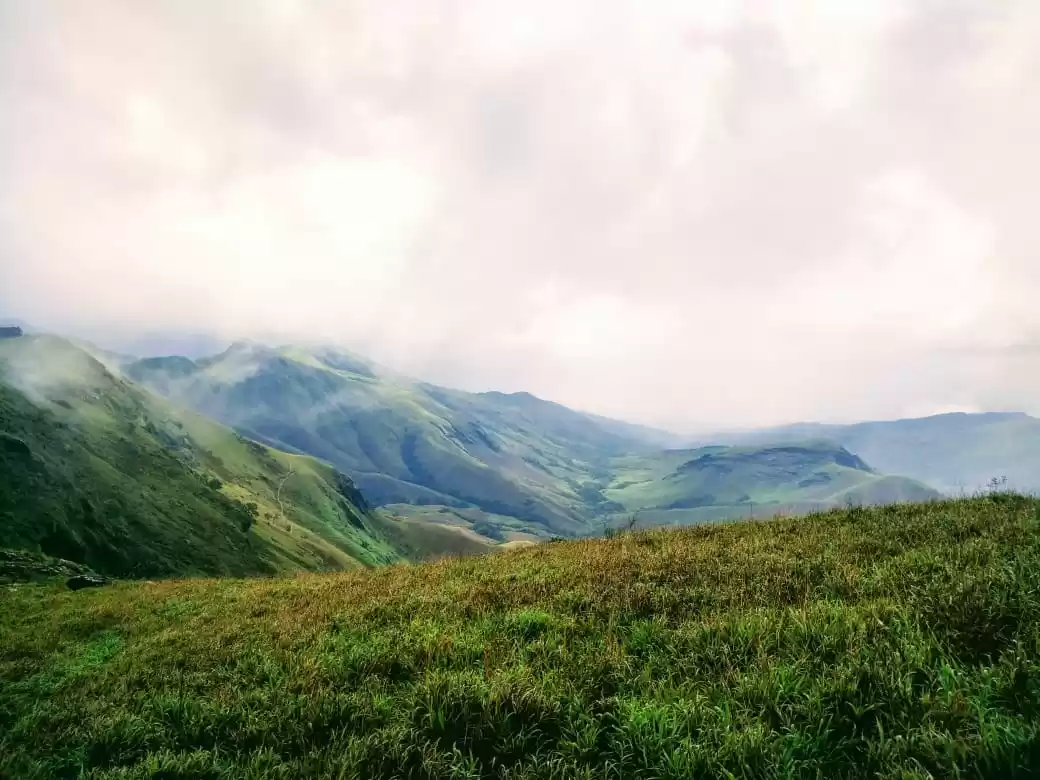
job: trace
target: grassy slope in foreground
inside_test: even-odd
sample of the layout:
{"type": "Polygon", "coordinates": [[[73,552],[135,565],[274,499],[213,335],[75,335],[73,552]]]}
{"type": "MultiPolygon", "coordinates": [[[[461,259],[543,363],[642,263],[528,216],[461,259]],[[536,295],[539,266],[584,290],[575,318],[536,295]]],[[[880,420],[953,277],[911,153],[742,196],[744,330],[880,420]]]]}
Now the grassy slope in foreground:
{"type": "Polygon", "coordinates": [[[1040,504],[1016,495],[832,512],[799,519],[647,532],[605,540],[551,543],[503,555],[281,580],[138,583],[76,593],[48,586],[21,586],[0,597],[0,775],[33,778],[92,772],[91,777],[442,777],[446,778],[755,777],[1035,777],[1040,770],[1040,504]]]}
{"type": "Polygon", "coordinates": [[[349,479],[316,460],[269,449],[195,414],[176,410],[163,400],[114,375],[84,351],[66,341],[43,335],[0,341],[0,546],[35,550],[90,565],[99,572],[125,576],[270,573],[299,569],[329,570],[398,560],[397,550],[380,529],[389,522],[366,513],[349,479]]]}

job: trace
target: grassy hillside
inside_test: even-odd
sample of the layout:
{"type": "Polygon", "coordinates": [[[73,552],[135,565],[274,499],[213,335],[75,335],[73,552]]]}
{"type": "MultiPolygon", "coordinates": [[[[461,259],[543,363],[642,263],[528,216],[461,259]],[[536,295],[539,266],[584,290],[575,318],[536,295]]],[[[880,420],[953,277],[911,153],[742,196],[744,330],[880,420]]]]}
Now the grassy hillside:
{"type": "Polygon", "coordinates": [[[35,584],[5,591],[0,606],[0,776],[125,778],[324,777],[528,778],[1035,777],[1040,771],[1040,504],[1015,495],[962,501],[834,511],[800,519],[639,533],[606,540],[560,542],[498,555],[363,572],[279,579],[130,583],[77,593],[35,584]]]}
{"type": "Polygon", "coordinates": [[[911,479],[877,474],[859,457],[838,446],[821,441],[765,447],[710,447],[694,450],[672,450],[654,455],[616,459],[612,464],[615,476],[602,495],[628,512],[640,511],[643,517],[656,523],[694,521],[746,516],[758,509],[760,516],[780,512],[800,512],[850,504],[859,505],[928,500],[940,496],[937,492],[911,479]]]}
{"type": "Polygon", "coordinates": [[[110,373],[100,362],[69,342],[44,335],[0,341],[0,547],[34,550],[89,565],[100,572],[124,576],[269,573],[300,569],[340,569],[398,560],[397,548],[384,531],[389,521],[370,515],[349,479],[313,459],[271,450],[193,413],[178,411],[166,402],[110,373]]]}
{"type": "Polygon", "coordinates": [[[991,478],[1007,477],[1009,487],[1026,492],[1040,492],[1040,420],[1021,413],[997,413],[975,414],[953,413],[921,418],[842,425],[802,424],[719,438],[723,441],[740,442],[754,446],[810,438],[826,438],[858,454],[874,467],[886,473],[901,474],[923,481],[948,494],[972,493],[986,486],[991,478]]]}

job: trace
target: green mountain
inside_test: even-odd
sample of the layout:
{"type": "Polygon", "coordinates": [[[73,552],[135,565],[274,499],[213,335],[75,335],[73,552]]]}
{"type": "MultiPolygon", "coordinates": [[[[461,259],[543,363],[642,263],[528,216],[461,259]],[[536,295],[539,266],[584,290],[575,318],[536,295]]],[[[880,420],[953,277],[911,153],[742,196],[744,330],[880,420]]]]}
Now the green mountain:
{"type": "Polygon", "coordinates": [[[217,356],[195,361],[182,357],[152,358],[129,364],[127,374],[182,404],[224,422],[249,437],[280,448],[315,455],[350,474],[370,501],[418,522],[450,518],[462,527],[499,542],[593,533],[630,510],[653,510],[644,517],[672,523],[680,516],[657,517],[661,511],[714,508],[711,517],[726,517],[743,512],[742,496],[779,506],[830,506],[843,501],[883,502],[910,497],[927,498],[935,493],[907,480],[886,480],[861,463],[840,473],[819,463],[820,457],[839,459],[836,446],[803,448],[786,467],[769,466],[776,453],[767,453],[750,465],[733,470],[725,486],[706,482],[691,471],[676,479],[670,474],[698,454],[661,449],[676,440],[667,433],[590,415],[523,393],[467,393],[418,382],[386,372],[360,357],[332,350],[238,344],[217,356]],[[799,483],[825,472],[827,485],[813,488],[799,483]]]}
{"type": "Polygon", "coordinates": [[[503,517],[517,520],[502,532],[525,530],[541,535],[581,533],[586,527],[587,501],[583,492],[585,484],[608,475],[604,469],[610,456],[652,449],[633,429],[612,430],[591,417],[523,393],[468,393],[441,388],[380,371],[367,362],[343,352],[237,344],[216,357],[195,361],[177,357],[142,360],[127,367],[128,375],[183,404],[229,425],[245,435],[284,449],[316,455],[351,475],[374,504],[432,505],[456,508],[478,507],[501,524],[503,517]]]}
{"type": "Polygon", "coordinates": [[[351,568],[397,560],[410,529],[370,511],[349,478],[312,458],[275,451],[196,414],[181,409],[114,374],[85,351],[67,341],[46,335],[0,340],[0,547],[33,550],[88,565],[102,573],[137,576],[269,573],[302,569],[319,570],[351,568]]]}
{"type": "Polygon", "coordinates": [[[991,479],[1007,477],[1007,487],[1031,493],[1040,492],[1040,420],[1022,413],[994,413],[976,414],[953,413],[927,417],[843,425],[801,424],[718,438],[724,441],[753,445],[824,437],[854,452],[881,471],[914,477],[948,494],[972,493],[984,488],[991,479]]]}
{"type": "Polygon", "coordinates": [[[752,515],[767,516],[849,505],[883,504],[939,498],[938,492],[910,478],[878,474],[859,457],[826,441],[762,447],[709,447],[693,450],[672,450],[654,455],[625,458],[614,460],[615,478],[602,493],[610,501],[620,505],[627,512],[639,512],[640,520],[655,523],[681,523],[752,515]]]}

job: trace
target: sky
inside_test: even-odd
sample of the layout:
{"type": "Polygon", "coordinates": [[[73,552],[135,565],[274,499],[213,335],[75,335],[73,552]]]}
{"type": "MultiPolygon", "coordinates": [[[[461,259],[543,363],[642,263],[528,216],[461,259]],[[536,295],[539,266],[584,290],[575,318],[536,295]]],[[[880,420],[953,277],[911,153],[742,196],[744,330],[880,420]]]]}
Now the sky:
{"type": "Polygon", "coordinates": [[[153,333],[199,339],[337,343],[413,376],[466,389],[524,390],[583,409],[678,430],[915,416],[953,410],[1040,410],[1040,4],[1032,0],[642,1],[609,0],[314,0],[89,0],[0,0],[0,314],[120,347],[153,333]]]}

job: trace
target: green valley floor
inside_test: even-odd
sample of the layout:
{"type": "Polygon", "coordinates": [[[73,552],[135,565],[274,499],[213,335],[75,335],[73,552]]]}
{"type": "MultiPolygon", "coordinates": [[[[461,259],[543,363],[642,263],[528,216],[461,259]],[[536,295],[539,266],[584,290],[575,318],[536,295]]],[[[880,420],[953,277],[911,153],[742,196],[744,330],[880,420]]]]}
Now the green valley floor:
{"type": "Polygon", "coordinates": [[[1040,775],[1040,503],[1020,496],[999,494],[967,500],[834,511],[799,518],[623,534],[609,539],[556,542],[478,557],[360,571],[281,578],[125,582],[71,593],[61,583],[7,585],[0,588],[0,777],[183,778],[668,778],[1035,777],[1040,775]]]}

